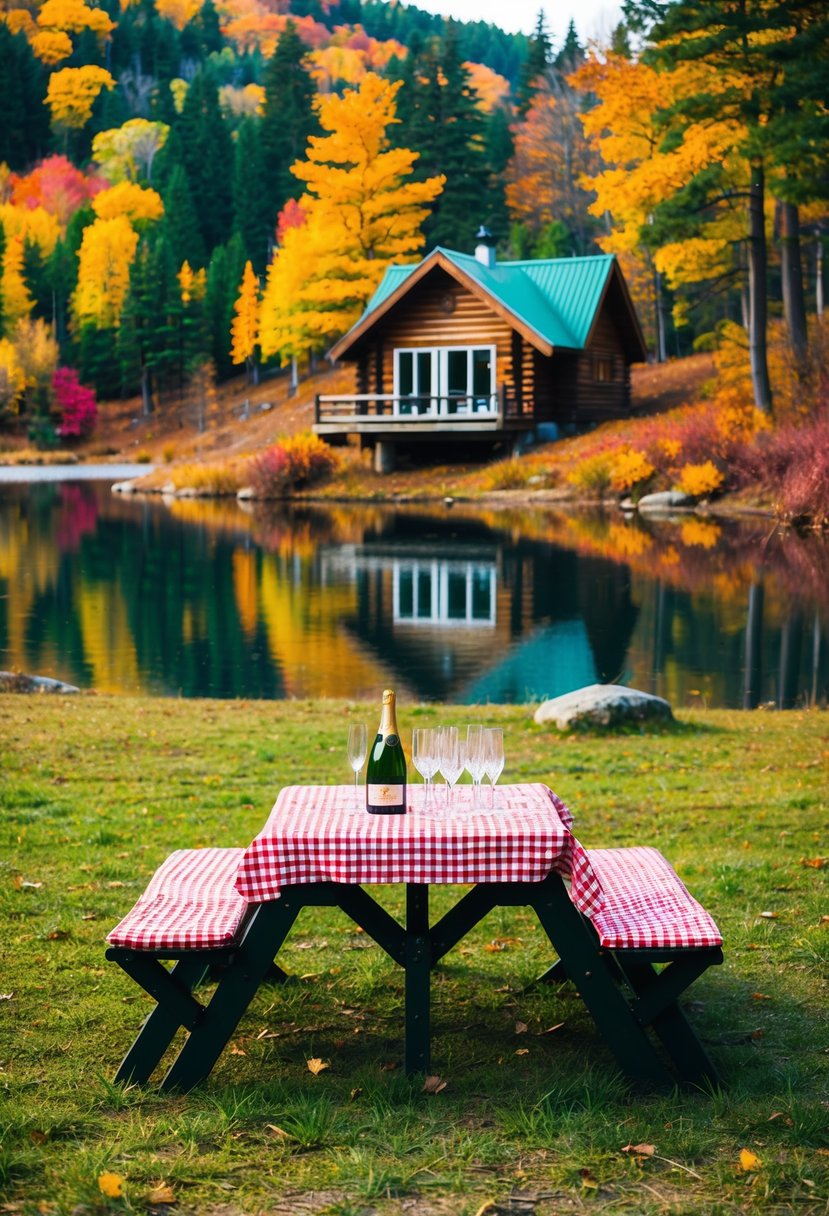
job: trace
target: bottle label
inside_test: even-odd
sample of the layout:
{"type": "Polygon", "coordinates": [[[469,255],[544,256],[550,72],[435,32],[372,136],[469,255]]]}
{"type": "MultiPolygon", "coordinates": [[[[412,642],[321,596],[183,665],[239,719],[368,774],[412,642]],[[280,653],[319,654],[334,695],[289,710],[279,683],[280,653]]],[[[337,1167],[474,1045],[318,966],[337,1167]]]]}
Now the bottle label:
{"type": "Polygon", "coordinates": [[[403,802],[403,783],[378,783],[367,785],[367,803],[372,806],[401,806],[403,802]]]}
{"type": "Polygon", "coordinates": [[[385,746],[390,747],[396,747],[399,743],[399,738],[396,734],[392,733],[385,736],[384,740],[385,746]]]}

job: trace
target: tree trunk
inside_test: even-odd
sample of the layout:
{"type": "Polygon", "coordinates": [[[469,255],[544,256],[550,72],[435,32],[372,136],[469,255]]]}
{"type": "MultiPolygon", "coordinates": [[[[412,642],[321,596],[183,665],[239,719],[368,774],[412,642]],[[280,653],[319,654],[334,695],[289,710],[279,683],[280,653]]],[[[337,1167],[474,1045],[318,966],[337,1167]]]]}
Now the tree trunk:
{"type": "Polygon", "coordinates": [[[789,202],[781,202],[781,266],[784,313],[788,329],[789,343],[798,367],[805,365],[807,353],[807,327],[799,231],[799,215],[797,206],[789,202]]]}
{"type": "Polygon", "coordinates": [[[823,253],[822,234],[819,230],[816,241],[816,313],[818,318],[822,317],[824,310],[823,267],[823,253]]]}
{"type": "Polygon", "coordinates": [[[298,361],[296,355],[293,355],[291,359],[291,370],[290,377],[289,396],[295,395],[298,390],[298,361]]]}
{"type": "Polygon", "coordinates": [[[141,371],[141,386],[142,412],[144,416],[150,416],[153,411],[150,370],[146,364],[142,364],[141,371]]]}
{"type": "Polygon", "coordinates": [[[767,254],[764,215],[764,169],[761,161],[754,161],[750,167],[751,171],[749,209],[748,271],[749,285],[749,345],[752,383],[756,407],[764,414],[772,414],[772,395],[768,369],[767,350],[767,254]]]}
{"type": "Polygon", "coordinates": [[[664,294],[662,288],[662,276],[654,267],[654,287],[656,330],[656,357],[659,364],[663,363],[667,360],[666,345],[666,323],[664,294]]]}

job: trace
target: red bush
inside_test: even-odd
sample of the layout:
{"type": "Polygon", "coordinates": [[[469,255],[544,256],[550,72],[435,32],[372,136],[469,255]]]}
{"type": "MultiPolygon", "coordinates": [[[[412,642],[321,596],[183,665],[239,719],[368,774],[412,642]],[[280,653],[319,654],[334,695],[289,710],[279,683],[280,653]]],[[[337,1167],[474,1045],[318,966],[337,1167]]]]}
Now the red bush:
{"type": "Polygon", "coordinates": [[[94,391],[80,384],[77,372],[72,368],[60,367],[53,372],[52,383],[55,405],[60,417],[57,427],[57,433],[64,439],[75,439],[82,438],[91,433],[94,428],[97,416],[97,405],[94,391]]]}

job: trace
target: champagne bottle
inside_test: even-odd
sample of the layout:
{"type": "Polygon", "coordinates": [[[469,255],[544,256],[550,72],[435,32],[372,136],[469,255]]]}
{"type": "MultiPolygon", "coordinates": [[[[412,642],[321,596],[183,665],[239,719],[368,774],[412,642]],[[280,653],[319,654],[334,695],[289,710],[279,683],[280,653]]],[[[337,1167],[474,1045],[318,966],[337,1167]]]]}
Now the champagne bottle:
{"type": "Polygon", "coordinates": [[[376,737],[368,758],[366,773],[366,807],[368,812],[374,814],[406,814],[406,762],[396,723],[395,692],[386,689],[383,693],[381,720],[376,737]]]}

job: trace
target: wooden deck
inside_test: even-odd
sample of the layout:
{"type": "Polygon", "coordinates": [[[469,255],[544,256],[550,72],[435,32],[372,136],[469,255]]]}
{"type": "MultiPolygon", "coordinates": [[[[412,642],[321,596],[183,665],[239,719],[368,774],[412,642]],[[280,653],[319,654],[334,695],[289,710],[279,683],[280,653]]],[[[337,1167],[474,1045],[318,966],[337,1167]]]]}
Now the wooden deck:
{"type": "Polygon", "coordinates": [[[314,432],[321,436],[332,438],[357,434],[371,440],[389,441],[496,439],[532,430],[536,420],[531,412],[522,412],[519,405],[496,394],[489,397],[398,397],[382,394],[345,394],[341,395],[318,395],[315,399],[314,432]]]}

